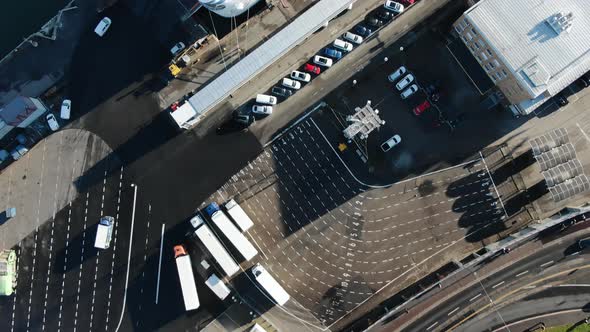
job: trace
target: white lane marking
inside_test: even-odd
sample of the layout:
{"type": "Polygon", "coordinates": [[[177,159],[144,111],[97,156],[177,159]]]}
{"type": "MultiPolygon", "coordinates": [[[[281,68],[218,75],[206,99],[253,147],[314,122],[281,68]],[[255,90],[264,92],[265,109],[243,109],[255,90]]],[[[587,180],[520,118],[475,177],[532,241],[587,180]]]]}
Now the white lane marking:
{"type": "Polygon", "coordinates": [[[530,271],[527,270],[525,271],[524,271],[516,275],[516,277],[519,277],[523,275],[528,273],[530,271]]]}
{"type": "Polygon", "coordinates": [[[452,310],[452,311],[447,314],[447,316],[450,316],[454,313],[460,309],[460,307],[456,307],[456,308],[452,310]]]}
{"type": "Polygon", "coordinates": [[[162,224],[161,235],[160,251],[159,260],[158,270],[157,279],[156,294],[155,299],[155,303],[158,304],[159,293],[160,281],[161,269],[162,257],[163,247],[165,228],[165,224],[162,224]]]}
{"type": "Polygon", "coordinates": [[[437,325],[438,325],[438,321],[437,321],[432,324],[426,329],[427,331],[432,329],[433,328],[437,325]]]}
{"type": "Polygon", "coordinates": [[[502,281],[497,284],[491,287],[494,289],[500,286],[506,282],[504,281],[502,281]]]}
{"type": "Polygon", "coordinates": [[[479,153],[483,164],[485,168],[490,180],[492,184],[498,200],[499,201],[504,212],[505,217],[508,218],[508,215],[500,195],[493,179],[490,172],[484,157],[481,151],[479,153]]]}
{"type": "Polygon", "coordinates": [[[132,185],[134,188],[134,195],[132,215],[130,236],[129,243],[128,259],[126,272],[125,287],[123,302],[120,318],[117,326],[115,331],[117,332],[121,326],[125,309],[127,293],[129,277],[132,246],[133,234],[135,214],[136,207],[137,189],[137,185],[133,184],[132,185]]]}
{"type": "Polygon", "coordinates": [[[473,297],[470,299],[469,298],[469,302],[471,302],[478,298],[483,294],[479,293],[473,297]]]}
{"type": "Polygon", "coordinates": [[[540,265],[540,267],[544,267],[549,265],[553,263],[554,261],[552,260],[550,261],[549,261],[540,265]]]}
{"type": "Polygon", "coordinates": [[[590,284],[560,284],[559,287],[590,287],[590,284]]]}
{"type": "Polygon", "coordinates": [[[576,251],[578,252],[575,252],[569,255],[570,256],[576,255],[580,254],[580,251],[576,251]]]}
{"type": "Polygon", "coordinates": [[[88,209],[87,209],[89,201],[89,192],[87,192],[85,204],[84,223],[83,221],[82,236],[81,248],[80,261],[80,268],[78,278],[78,282],[76,294],[76,298],[75,303],[76,303],[74,315],[74,332],[76,331],[77,327],[78,312],[79,306],[81,287],[82,276],[84,259],[84,250],[86,233],[88,214],[87,216],[88,209]]]}

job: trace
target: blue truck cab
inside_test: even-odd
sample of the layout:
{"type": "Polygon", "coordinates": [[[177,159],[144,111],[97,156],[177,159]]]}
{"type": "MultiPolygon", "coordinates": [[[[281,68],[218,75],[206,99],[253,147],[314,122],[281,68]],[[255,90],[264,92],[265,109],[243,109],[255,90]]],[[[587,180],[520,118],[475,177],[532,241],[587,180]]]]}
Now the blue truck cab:
{"type": "Polygon", "coordinates": [[[210,217],[216,212],[220,210],[220,209],[217,203],[213,202],[212,202],[204,209],[206,214],[210,217]]]}

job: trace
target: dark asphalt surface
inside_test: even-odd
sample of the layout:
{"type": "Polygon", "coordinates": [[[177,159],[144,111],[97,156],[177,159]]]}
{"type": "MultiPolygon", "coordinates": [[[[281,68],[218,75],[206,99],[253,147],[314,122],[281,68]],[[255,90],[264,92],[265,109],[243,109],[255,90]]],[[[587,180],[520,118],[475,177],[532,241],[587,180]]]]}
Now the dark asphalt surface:
{"type": "MultiPolygon", "coordinates": [[[[481,279],[481,284],[477,284],[463,291],[424,315],[422,319],[405,328],[404,331],[435,331],[448,328],[456,323],[481,306],[489,303],[488,295],[493,299],[510,291],[512,287],[521,287],[524,282],[532,282],[541,277],[543,272],[553,265],[564,264],[562,269],[568,268],[568,263],[581,258],[586,262],[588,261],[588,251],[571,256],[572,242],[557,244],[535,253],[520,261],[515,265],[501,271],[487,278],[481,279]],[[465,308],[472,308],[465,314],[465,308]],[[455,308],[460,308],[454,313],[455,308]]],[[[556,288],[555,293],[564,294],[568,293],[568,288],[556,288]]],[[[559,270],[553,270],[554,274],[559,270]]]]}

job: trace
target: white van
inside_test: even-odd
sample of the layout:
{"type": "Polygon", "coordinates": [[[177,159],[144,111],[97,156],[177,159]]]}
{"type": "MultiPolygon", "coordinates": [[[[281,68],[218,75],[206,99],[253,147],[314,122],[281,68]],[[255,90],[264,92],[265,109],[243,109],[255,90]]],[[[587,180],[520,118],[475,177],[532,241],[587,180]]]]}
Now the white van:
{"type": "Polygon", "coordinates": [[[273,105],[277,104],[277,98],[273,96],[262,94],[258,94],[256,97],[256,102],[259,103],[264,104],[273,105]]]}
{"type": "Polygon", "coordinates": [[[105,249],[109,248],[112,236],[113,227],[114,223],[114,218],[110,216],[103,216],[100,220],[97,229],[96,237],[94,246],[99,249],[105,249]]]}
{"type": "Polygon", "coordinates": [[[99,23],[96,27],[94,31],[97,35],[101,37],[104,36],[104,35],[109,28],[112,22],[110,18],[106,17],[104,17],[99,23]]]}
{"type": "Polygon", "coordinates": [[[70,118],[71,108],[71,100],[67,99],[64,99],[61,106],[60,115],[61,118],[66,120],[70,118]]]}
{"type": "Polygon", "coordinates": [[[340,39],[336,39],[333,43],[333,46],[344,51],[350,52],[353,48],[353,46],[351,43],[347,42],[344,41],[340,39]]]}

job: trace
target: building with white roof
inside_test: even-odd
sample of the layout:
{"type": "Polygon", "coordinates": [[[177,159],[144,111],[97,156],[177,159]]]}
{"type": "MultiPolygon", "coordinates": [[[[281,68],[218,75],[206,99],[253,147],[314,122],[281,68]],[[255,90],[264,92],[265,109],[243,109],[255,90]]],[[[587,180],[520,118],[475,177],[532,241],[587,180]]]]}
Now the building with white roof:
{"type": "Polygon", "coordinates": [[[528,114],[590,70],[590,0],[481,0],[468,9],[453,25],[456,31],[490,78],[504,95],[513,108],[522,114],[528,114]]]}

